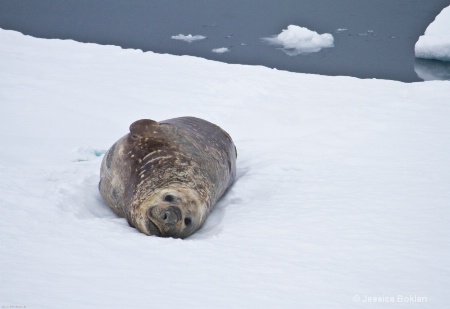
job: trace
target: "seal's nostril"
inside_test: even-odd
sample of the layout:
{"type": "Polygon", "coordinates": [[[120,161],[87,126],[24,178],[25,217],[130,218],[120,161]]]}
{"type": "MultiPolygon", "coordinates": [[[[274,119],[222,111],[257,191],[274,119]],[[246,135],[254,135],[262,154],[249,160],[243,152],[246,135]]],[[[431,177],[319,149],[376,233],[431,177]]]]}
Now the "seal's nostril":
{"type": "Polygon", "coordinates": [[[192,225],[191,224],[191,219],[189,218],[185,218],[184,221],[186,226],[192,225]]]}
{"type": "Polygon", "coordinates": [[[182,217],[180,208],[176,206],[169,206],[165,211],[161,213],[160,218],[165,224],[175,224],[181,220],[181,216],[182,217]]]}

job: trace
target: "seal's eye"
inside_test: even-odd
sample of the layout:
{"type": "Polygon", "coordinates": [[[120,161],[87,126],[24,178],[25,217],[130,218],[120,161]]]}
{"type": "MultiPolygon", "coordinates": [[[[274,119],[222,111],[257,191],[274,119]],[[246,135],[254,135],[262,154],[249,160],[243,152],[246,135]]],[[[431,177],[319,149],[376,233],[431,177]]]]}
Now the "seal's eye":
{"type": "Polygon", "coordinates": [[[189,218],[185,218],[184,221],[185,225],[188,226],[191,224],[191,219],[189,218]]]}
{"type": "Polygon", "coordinates": [[[169,202],[173,202],[175,198],[174,197],[174,196],[169,194],[164,197],[164,201],[169,202]]]}

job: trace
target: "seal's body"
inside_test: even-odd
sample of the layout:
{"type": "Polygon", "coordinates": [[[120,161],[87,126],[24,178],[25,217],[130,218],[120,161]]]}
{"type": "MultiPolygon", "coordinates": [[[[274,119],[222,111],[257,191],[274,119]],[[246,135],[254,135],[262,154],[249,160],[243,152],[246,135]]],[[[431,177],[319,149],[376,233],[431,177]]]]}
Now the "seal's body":
{"type": "Polygon", "coordinates": [[[130,127],[130,132],[115,143],[104,156],[101,167],[99,189],[104,200],[116,214],[127,219],[129,224],[146,234],[167,237],[184,238],[189,236],[201,227],[215,204],[234,181],[236,173],[236,149],[230,136],[218,126],[204,120],[192,117],[182,117],[158,122],[146,119],[134,122],[130,127]]]}

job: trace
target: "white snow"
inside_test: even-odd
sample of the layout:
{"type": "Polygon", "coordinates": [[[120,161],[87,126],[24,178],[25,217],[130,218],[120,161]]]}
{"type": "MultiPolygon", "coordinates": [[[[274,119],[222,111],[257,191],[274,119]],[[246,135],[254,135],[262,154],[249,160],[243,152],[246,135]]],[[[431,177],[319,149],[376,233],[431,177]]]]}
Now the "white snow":
{"type": "Polygon", "coordinates": [[[328,33],[320,34],[307,28],[294,25],[290,25],[276,36],[263,38],[263,40],[270,44],[281,46],[283,51],[288,55],[295,56],[300,54],[317,52],[324,48],[334,47],[334,39],[332,35],[328,33]]]}
{"type": "Polygon", "coordinates": [[[450,5],[442,10],[431,24],[427,28],[424,35],[420,36],[415,45],[415,54],[417,58],[434,59],[444,61],[450,61],[450,5]]]}
{"type": "Polygon", "coordinates": [[[222,48],[218,48],[212,49],[212,52],[217,53],[225,53],[230,51],[229,48],[225,47],[220,47],[222,48]]]}
{"type": "Polygon", "coordinates": [[[184,41],[190,43],[201,40],[206,39],[206,36],[199,35],[195,35],[187,34],[189,35],[177,34],[179,35],[172,36],[171,39],[179,40],[184,41]]]}
{"type": "Polygon", "coordinates": [[[37,39],[11,31],[0,30],[0,238],[0,303],[1,307],[22,306],[29,308],[288,308],[449,308],[450,262],[450,81],[439,81],[407,84],[393,81],[321,76],[280,71],[258,66],[233,65],[187,56],[176,56],[69,41],[37,39]],[[186,240],[149,237],[128,226],[126,220],[115,216],[102,201],[97,188],[100,164],[104,151],[128,131],[128,126],[139,118],[161,120],[186,115],[201,117],[219,125],[233,136],[238,152],[238,180],[218,204],[202,229],[186,240]],[[379,298],[384,304],[368,305],[363,302],[379,298]]]}

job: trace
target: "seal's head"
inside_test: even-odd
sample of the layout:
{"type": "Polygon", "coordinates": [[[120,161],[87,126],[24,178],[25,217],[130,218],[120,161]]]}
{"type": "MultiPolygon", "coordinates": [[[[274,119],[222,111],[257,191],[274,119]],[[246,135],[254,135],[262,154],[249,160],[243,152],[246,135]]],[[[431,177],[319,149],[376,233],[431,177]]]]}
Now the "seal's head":
{"type": "Polygon", "coordinates": [[[136,227],[144,233],[148,235],[152,235],[164,237],[185,238],[189,236],[199,229],[204,222],[207,215],[206,211],[207,207],[201,204],[198,196],[193,189],[174,186],[159,189],[135,209],[140,214],[135,218],[139,218],[136,223],[136,227]]]}

